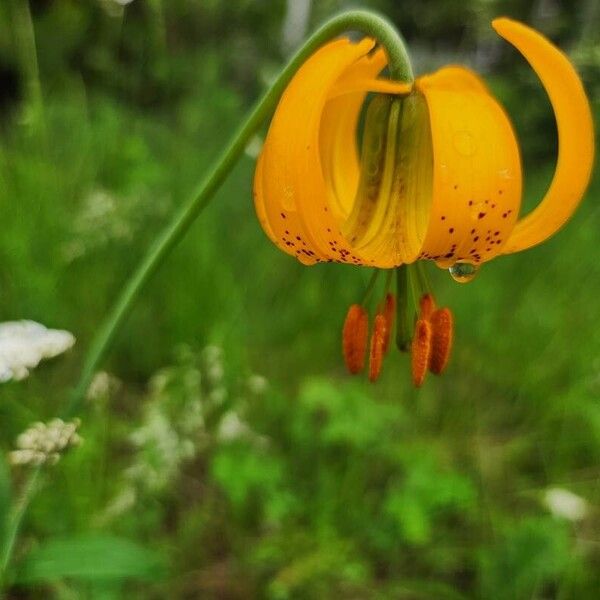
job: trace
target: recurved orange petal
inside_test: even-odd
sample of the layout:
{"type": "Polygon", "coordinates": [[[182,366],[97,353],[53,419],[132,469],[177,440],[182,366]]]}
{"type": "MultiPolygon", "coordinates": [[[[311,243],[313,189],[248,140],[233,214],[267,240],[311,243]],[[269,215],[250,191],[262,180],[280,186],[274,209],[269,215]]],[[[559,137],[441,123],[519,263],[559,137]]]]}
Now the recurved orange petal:
{"type": "Polygon", "coordinates": [[[594,159],[594,132],[591,111],[582,83],[567,56],[539,33],[521,23],[505,18],[500,18],[491,22],[497,33],[518,49],[538,75],[550,99],[556,118],[558,134],[558,155],[555,173],[549,189],[541,203],[528,215],[517,222],[503,252],[510,253],[525,249],[540,243],[552,235],[570,218],[585,193],[592,171],[594,159]]]}

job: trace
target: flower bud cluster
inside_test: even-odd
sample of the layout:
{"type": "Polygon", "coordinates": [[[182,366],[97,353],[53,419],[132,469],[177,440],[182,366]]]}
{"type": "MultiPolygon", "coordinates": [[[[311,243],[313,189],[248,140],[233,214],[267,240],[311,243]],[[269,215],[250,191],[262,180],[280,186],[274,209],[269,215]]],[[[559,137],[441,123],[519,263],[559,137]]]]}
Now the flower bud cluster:
{"type": "Polygon", "coordinates": [[[14,465],[32,465],[37,466],[45,464],[54,465],[59,461],[61,454],[70,448],[82,444],[82,439],[77,432],[80,422],[79,418],[69,422],[56,418],[47,423],[37,422],[18,436],[16,443],[17,449],[10,453],[10,462],[14,465]]]}

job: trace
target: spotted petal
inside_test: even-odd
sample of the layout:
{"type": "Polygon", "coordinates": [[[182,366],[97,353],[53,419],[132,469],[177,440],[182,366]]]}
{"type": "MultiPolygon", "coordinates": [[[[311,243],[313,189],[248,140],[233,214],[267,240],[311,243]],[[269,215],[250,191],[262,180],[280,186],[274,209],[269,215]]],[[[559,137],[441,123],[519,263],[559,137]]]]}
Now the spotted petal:
{"type": "Polygon", "coordinates": [[[430,115],[433,149],[433,189],[431,207],[424,207],[429,213],[429,223],[422,247],[422,257],[436,260],[440,266],[448,266],[459,260],[475,264],[488,261],[499,253],[511,232],[518,213],[521,199],[522,180],[519,148],[510,122],[504,110],[490,93],[485,84],[470,69],[451,65],[417,80],[416,87],[425,96],[430,115]]]}
{"type": "Polygon", "coordinates": [[[355,139],[357,122],[364,97],[368,91],[384,87],[387,91],[406,92],[406,86],[373,79],[385,64],[385,57],[380,51],[368,56],[376,43],[368,37],[356,44],[343,37],[322,47],[303,64],[286,89],[275,112],[259,161],[255,176],[255,207],[263,228],[269,237],[283,250],[307,264],[325,260],[335,260],[366,265],[368,258],[357,254],[340,232],[340,225],[352,205],[358,177],[358,165],[355,139]]]}

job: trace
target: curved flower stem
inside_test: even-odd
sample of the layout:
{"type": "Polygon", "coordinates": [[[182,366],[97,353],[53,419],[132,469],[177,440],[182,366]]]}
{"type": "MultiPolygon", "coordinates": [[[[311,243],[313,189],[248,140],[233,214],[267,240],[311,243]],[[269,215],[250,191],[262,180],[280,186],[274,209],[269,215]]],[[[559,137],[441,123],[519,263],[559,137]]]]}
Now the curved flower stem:
{"type": "Polygon", "coordinates": [[[112,309],[93,340],[85,360],[79,381],[72,393],[65,417],[71,417],[79,411],[87,389],[96,370],[114,339],[117,332],[145,284],[170,252],[183,237],[188,229],[219,188],[243,152],[251,137],[275,107],[287,85],[299,68],[312,53],[330,39],[346,31],[358,31],[375,38],[384,48],[388,57],[391,77],[406,82],[411,82],[413,77],[410,61],[402,38],[390,23],[379,15],[365,11],[349,11],[333,18],[316,31],[295,54],[276,79],[274,83],[250,112],[246,120],[233,137],[190,199],[181,206],[165,229],[158,237],[126,284],[112,309]]]}

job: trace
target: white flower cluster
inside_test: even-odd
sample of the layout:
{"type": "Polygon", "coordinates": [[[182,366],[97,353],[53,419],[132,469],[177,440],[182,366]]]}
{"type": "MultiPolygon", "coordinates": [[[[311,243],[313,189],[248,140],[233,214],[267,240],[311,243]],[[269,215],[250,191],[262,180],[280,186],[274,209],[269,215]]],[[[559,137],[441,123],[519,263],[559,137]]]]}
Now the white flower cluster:
{"type": "Polygon", "coordinates": [[[581,521],[586,517],[589,511],[588,504],[585,499],[566,489],[562,488],[551,488],[545,491],[544,499],[544,503],[550,512],[556,517],[565,519],[572,522],[581,521]]]}
{"type": "Polygon", "coordinates": [[[124,512],[133,508],[140,498],[149,493],[153,496],[172,489],[186,464],[200,456],[213,446],[242,440],[264,447],[269,441],[256,432],[244,418],[248,404],[267,392],[269,385],[265,377],[255,374],[233,384],[227,372],[222,348],[210,344],[199,353],[187,347],[179,347],[175,364],[160,371],[151,378],[149,394],[142,411],[140,424],[128,435],[134,450],[130,465],[123,472],[123,488],[95,518],[95,525],[104,526],[124,512]]]}
{"type": "Polygon", "coordinates": [[[218,441],[227,442],[250,436],[253,432],[246,422],[242,420],[239,414],[235,410],[230,410],[224,414],[220,420],[216,433],[218,441]]]}
{"type": "MultiPolygon", "coordinates": [[[[93,189],[82,198],[80,209],[74,215],[72,220],[71,237],[62,245],[62,255],[65,262],[70,263],[99,250],[115,244],[128,244],[142,226],[150,220],[160,217],[168,208],[170,204],[167,197],[158,197],[155,202],[147,202],[148,194],[144,189],[126,196],[118,195],[105,189],[93,189]]],[[[111,0],[106,0],[107,10],[122,14],[124,8],[111,0]]]]}
{"type": "Polygon", "coordinates": [[[0,323],[0,382],[24,379],[29,375],[29,371],[37,366],[41,360],[55,357],[71,348],[75,342],[74,336],[69,331],[49,329],[42,325],[33,321],[23,320],[0,323]]]}
{"type": "MultiPolygon", "coordinates": [[[[171,422],[157,404],[150,404],[145,412],[143,424],[130,435],[130,440],[138,452],[137,460],[124,472],[126,478],[142,487],[153,492],[163,490],[176,475],[180,466],[183,461],[193,458],[196,452],[196,448],[193,438],[186,437],[176,423],[171,422]]],[[[198,439],[201,432],[198,429],[198,439]]]]}
{"type": "Polygon", "coordinates": [[[47,423],[37,422],[17,437],[16,443],[17,449],[10,453],[10,462],[14,465],[32,465],[37,466],[45,464],[55,465],[59,460],[62,453],[72,447],[82,444],[82,439],[77,432],[80,423],[79,418],[69,422],[56,418],[47,423]]]}

